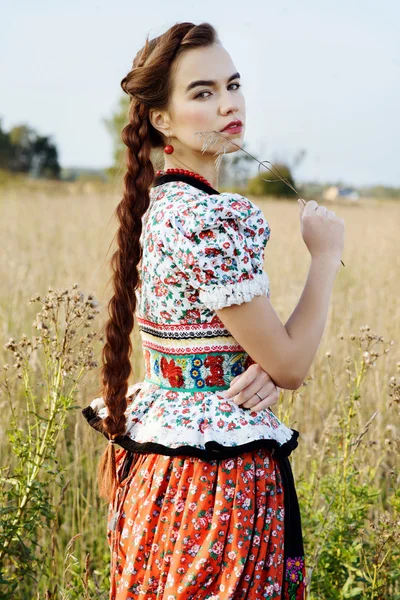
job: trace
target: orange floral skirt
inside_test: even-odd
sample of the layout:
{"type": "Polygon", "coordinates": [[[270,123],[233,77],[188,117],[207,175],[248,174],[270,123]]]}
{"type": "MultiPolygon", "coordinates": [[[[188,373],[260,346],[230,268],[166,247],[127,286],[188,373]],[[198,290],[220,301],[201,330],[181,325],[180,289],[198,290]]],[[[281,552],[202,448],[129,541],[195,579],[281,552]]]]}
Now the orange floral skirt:
{"type": "Polygon", "coordinates": [[[284,488],[278,464],[270,450],[262,448],[244,453],[237,457],[207,461],[197,457],[154,454],[133,454],[120,447],[116,452],[119,483],[115,497],[109,508],[107,535],[111,553],[111,575],[110,600],[250,600],[284,598],[290,600],[303,598],[304,578],[304,557],[292,557],[289,562],[290,569],[285,568],[284,545],[284,488]],[[294,572],[297,581],[289,582],[294,572]]]}

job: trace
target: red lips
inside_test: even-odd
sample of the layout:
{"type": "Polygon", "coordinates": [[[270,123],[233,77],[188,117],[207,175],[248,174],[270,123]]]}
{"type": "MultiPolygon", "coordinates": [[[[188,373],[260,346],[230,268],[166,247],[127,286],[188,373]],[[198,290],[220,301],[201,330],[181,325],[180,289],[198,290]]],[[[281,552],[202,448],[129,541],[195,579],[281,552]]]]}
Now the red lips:
{"type": "Polygon", "coordinates": [[[241,126],[243,125],[242,121],[238,120],[234,120],[236,121],[233,121],[228,124],[221,130],[219,131],[224,131],[228,128],[232,126],[241,126]]]}

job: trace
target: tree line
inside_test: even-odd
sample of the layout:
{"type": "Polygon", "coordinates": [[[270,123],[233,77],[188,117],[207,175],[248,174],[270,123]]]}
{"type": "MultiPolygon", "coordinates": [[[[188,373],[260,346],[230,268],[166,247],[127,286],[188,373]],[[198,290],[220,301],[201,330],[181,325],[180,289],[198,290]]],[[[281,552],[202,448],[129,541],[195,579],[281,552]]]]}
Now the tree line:
{"type": "Polygon", "coordinates": [[[12,127],[8,132],[4,129],[0,119],[0,169],[4,169],[11,172],[27,174],[32,177],[39,178],[60,179],[61,169],[58,158],[58,152],[56,146],[51,140],[50,136],[45,136],[39,135],[31,126],[23,124],[12,127]]]}

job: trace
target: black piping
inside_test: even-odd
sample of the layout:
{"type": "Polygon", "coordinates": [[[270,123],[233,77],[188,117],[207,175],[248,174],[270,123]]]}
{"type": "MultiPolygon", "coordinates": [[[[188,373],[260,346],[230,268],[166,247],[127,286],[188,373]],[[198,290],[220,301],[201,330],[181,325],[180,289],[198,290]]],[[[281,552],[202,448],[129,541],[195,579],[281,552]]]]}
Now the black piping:
{"type": "Polygon", "coordinates": [[[184,174],[172,174],[172,173],[155,177],[153,187],[156,187],[165,183],[176,181],[182,181],[191,185],[209,194],[220,194],[220,192],[212,187],[206,184],[200,180],[192,176],[184,174]]]}
{"type": "MultiPolygon", "coordinates": [[[[119,436],[115,438],[115,442],[122,447],[130,451],[137,453],[150,453],[161,454],[171,456],[178,456],[183,455],[197,457],[207,460],[233,458],[246,452],[260,448],[267,448],[273,451],[275,457],[287,457],[298,445],[299,431],[292,429],[293,435],[288,441],[281,445],[276,440],[268,439],[258,439],[241,445],[233,446],[224,446],[215,441],[210,441],[205,444],[206,448],[202,449],[195,446],[185,445],[176,448],[172,448],[155,442],[137,442],[127,435],[119,436]]],[[[91,426],[102,433],[108,440],[108,435],[103,430],[101,423],[104,420],[98,415],[90,405],[81,410],[83,415],[91,426]]]]}

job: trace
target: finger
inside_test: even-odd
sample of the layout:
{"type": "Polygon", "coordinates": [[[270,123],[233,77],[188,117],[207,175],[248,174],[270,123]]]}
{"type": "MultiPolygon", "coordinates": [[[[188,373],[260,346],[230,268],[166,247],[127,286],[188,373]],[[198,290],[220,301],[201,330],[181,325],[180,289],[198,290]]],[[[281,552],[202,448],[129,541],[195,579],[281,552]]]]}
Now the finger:
{"type": "Polygon", "coordinates": [[[235,403],[242,404],[252,399],[260,400],[256,394],[257,391],[262,398],[274,391],[276,387],[274,383],[265,372],[263,372],[245,389],[235,396],[235,403]]]}
{"type": "Polygon", "coordinates": [[[309,200],[304,207],[304,209],[303,214],[305,215],[310,214],[315,210],[317,209],[319,205],[318,204],[315,200],[309,200]]]}
{"type": "Polygon", "coordinates": [[[268,409],[275,405],[278,402],[274,401],[272,401],[269,397],[264,400],[256,405],[250,410],[258,413],[259,411],[268,409]]]}
{"type": "Polygon", "coordinates": [[[231,397],[231,387],[233,384],[233,383],[237,381],[242,374],[239,374],[239,375],[233,378],[230,382],[230,386],[227,390],[223,390],[221,393],[222,396],[227,397],[231,397]]]}
{"type": "MultiPolygon", "coordinates": [[[[251,398],[244,402],[240,405],[242,408],[246,408],[251,409],[253,408],[261,402],[260,398],[256,395],[253,395],[251,398]]],[[[261,397],[262,399],[263,397],[263,401],[267,399],[270,395],[263,393],[259,392],[261,397]]]]}
{"type": "Polygon", "coordinates": [[[258,400],[255,404],[250,407],[249,406],[250,410],[257,412],[275,405],[278,401],[280,396],[280,392],[277,388],[270,393],[265,396],[261,402],[257,395],[256,396],[258,400]]]}
{"type": "Polygon", "coordinates": [[[325,214],[326,215],[328,211],[326,207],[322,206],[318,206],[316,209],[316,211],[322,214],[325,214]]]}
{"type": "MultiPolygon", "coordinates": [[[[244,405],[245,403],[254,402],[260,401],[260,397],[256,393],[260,394],[261,398],[263,398],[270,394],[274,392],[275,388],[275,384],[271,381],[263,381],[260,376],[252,384],[243,390],[233,397],[234,402],[239,405],[244,405]]],[[[251,405],[247,404],[247,408],[251,405]]]]}
{"type": "Polygon", "coordinates": [[[275,387],[275,389],[271,390],[270,389],[265,392],[264,390],[258,391],[262,399],[256,394],[250,399],[242,405],[241,404],[242,408],[247,408],[253,410],[258,410],[272,406],[276,404],[279,398],[279,394],[275,387]]]}
{"type": "MultiPolygon", "coordinates": [[[[232,386],[235,382],[237,384],[239,380],[239,379],[242,375],[243,374],[239,374],[239,375],[233,378],[230,383],[230,387],[226,390],[222,391],[222,395],[225,397],[231,397],[232,387],[232,386]]],[[[239,387],[238,389],[240,389],[239,387]]]]}
{"type": "Polygon", "coordinates": [[[231,398],[243,390],[254,381],[257,376],[257,371],[249,368],[238,377],[238,379],[232,381],[229,388],[223,391],[222,395],[227,398],[231,398]]]}

